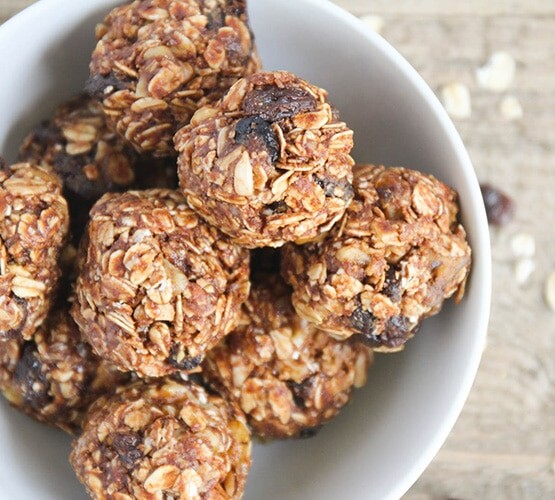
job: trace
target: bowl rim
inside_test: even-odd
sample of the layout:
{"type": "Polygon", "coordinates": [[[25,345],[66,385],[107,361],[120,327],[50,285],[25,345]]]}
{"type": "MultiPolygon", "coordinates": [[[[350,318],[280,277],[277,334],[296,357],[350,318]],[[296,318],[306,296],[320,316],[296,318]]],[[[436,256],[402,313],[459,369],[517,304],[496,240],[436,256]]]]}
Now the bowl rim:
{"type": "MultiPolygon", "coordinates": [[[[491,254],[489,230],[486,214],[475,171],[462,140],[455,126],[437,97],[419,73],[400,53],[381,36],[366,27],[360,19],[329,0],[302,0],[313,9],[319,9],[349,25],[355,31],[378,49],[387,59],[399,69],[429,106],[441,126],[445,131],[462,171],[465,182],[471,187],[468,202],[472,207],[479,225],[476,229],[477,238],[472,243],[473,261],[480,260],[482,272],[477,276],[474,268],[470,279],[480,281],[475,291],[481,295],[475,313],[477,317],[478,330],[475,334],[475,341],[464,371],[461,375],[459,389],[453,396],[449,410],[426,447],[405,476],[399,479],[397,484],[386,498],[395,499],[402,497],[423,473],[443,445],[459,416],[467,399],[475,379],[486,342],[487,332],[491,306],[492,282],[491,254]]],[[[0,25],[0,43],[11,36],[20,26],[32,24],[40,19],[41,13],[50,12],[58,5],[63,13],[64,0],[41,0],[27,7],[0,25]]],[[[75,3],[88,4],[87,0],[74,0],[75,3]]]]}

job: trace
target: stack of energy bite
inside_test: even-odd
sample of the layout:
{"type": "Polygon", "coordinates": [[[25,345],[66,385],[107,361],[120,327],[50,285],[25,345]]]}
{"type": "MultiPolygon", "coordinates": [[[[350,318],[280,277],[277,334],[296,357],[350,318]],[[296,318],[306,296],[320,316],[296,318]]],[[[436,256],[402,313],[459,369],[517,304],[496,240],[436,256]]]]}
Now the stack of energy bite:
{"type": "Polygon", "coordinates": [[[354,135],[331,104],[325,91],[287,72],[263,72],[258,58],[244,0],[136,0],[114,9],[96,29],[97,42],[83,94],[59,106],[53,117],[31,132],[20,147],[20,163],[0,168],[0,390],[11,404],[30,416],[76,435],[70,462],[92,498],[238,499],[242,497],[250,464],[251,434],[265,440],[312,436],[350,401],[354,388],[364,387],[374,352],[400,351],[426,318],[439,312],[446,298],[462,299],[472,254],[458,216],[457,193],[431,176],[404,168],[356,164],[350,155],[354,135]]]}

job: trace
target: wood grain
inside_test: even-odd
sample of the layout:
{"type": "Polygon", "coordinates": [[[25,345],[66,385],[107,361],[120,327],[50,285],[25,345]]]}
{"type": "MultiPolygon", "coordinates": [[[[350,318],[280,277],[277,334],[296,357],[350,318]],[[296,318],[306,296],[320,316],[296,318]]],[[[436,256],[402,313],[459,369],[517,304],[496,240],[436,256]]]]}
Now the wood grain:
{"type": "MultiPolygon", "coordinates": [[[[384,21],[382,35],[410,61],[436,92],[446,83],[461,82],[468,86],[472,99],[472,116],[467,120],[455,122],[469,151],[479,177],[507,191],[519,203],[515,220],[508,226],[491,234],[494,260],[494,291],[488,344],[475,385],[460,418],[444,446],[431,465],[406,496],[406,500],[489,499],[555,499],[555,314],[546,307],[542,299],[542,286],[547,273],[555,269],[555,21],[555,1],[551,0],[354,0],[336,0],[338,4],[359,15],[370,14],[382,16],[384,21]],[[507,92],[497,94],[478,88],[474,72],[496,50],[506,50],[517,60],[515,81],[507,92]],[[510,249],[510,237],[523,231],[533,234],[537,242],[536,269],[529,283],[521,287],[516,285],[513,268],[515,261],[510,249]],[[499,109],[502,98],[507,95],[517,96],[524,109],[524,118],[511,122],[504,119],[499,109]]],[[[32,2],[27,0],[0,0],[0,22],[32,2]]]]}

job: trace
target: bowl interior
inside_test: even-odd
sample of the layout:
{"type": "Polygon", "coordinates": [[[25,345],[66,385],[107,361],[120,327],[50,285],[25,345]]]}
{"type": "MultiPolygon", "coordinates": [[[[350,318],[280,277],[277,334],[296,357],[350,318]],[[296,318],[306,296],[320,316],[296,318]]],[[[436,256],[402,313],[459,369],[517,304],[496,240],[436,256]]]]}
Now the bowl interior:
{"type": "MultiPolygon", "coordinates": [[[[410,342],[404,352],[392,356],[380,355],[370,373],[368,386],[356,393],[353,403],[317,436],[309,440],[256,445],[246,499],[370,499],[396,498],[402,495],[423,471],[438,450],[458,416],[473,381],[483,347],[489,311],[490,287],[490,261],[487,225],[476,178],[461,141],[435,97],[413,69],[381,37],[367,32],[358,21],[330,3],[320,0],[251,0],[250,9],[254,31],[266,69],[288,69],[327,89],[345,121],[355,130],[356,161],[402,165],[431,173],[458,190],[462,206],[462,216],[473,250],[474,265],[465,300],[458,306],[447,305],[439,316],[426,322],[417,337],[410,342]]],[[[47,117],[58,103],[80,90],[87,75],[88,57],[94,45],[93,26],[118,0],[100,0],[67,3],[62,0],[42,0],[0,28],[0,58],[3,68],[0,83],[0,154],[13,161],[21,139],[32,125],[47,117]],[[28,43],[28,33],[33,33],[32,43],[28,43]]],[[[30,498],[73,500],[87,497],[68,466],[69,439],[56,431],[44,428],[13,411],[4,401],[0,402],[0,483],[7,498],[21,500],[30,498]]]]}

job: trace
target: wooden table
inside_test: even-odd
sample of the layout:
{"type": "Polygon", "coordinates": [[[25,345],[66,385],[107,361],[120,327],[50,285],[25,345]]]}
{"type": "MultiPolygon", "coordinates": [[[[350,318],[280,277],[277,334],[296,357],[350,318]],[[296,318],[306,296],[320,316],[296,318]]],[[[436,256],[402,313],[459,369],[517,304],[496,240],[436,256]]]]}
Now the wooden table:
{"type": "MultiPolygon", "coordinates": [[[[383,22],[382,35],[408,59],[440,95],[443,85],[461,83],[469,90],[472,104],[472,116],[455,122],[467,146],[480,179],[502,188],[516,200],[518,208],[513,222],[492,234],[494,261],[494,291],[488,344],[475,385],[460,418],[444,446],[428,469],[405,497],[410,500],[485,499],[555,499],[555,314],[543,301],[543,285],[548,274],[555,268],[555,0],[337,0],[338,4],[358,15],[375,15],[371,22],[376,26],[383,22]],[[510,88],[502,92],[494,92],[478,86],[475,71],[489,59],[492,52],[504,50],[516,60],[516,74],[510,88]],[[538,249],[529,261],[535,263],[536,270],[524,285],[517,284],[515,273],[516,259],[510,243],[520,232],[533,235],[538,249]],[[510,120],[501,111],[500,106],[506,96],[514,96],[522,105],[524,116],[510,120]]],[[[0,0],[0,23],[33,1],[29,0],[0,0]]]]}

